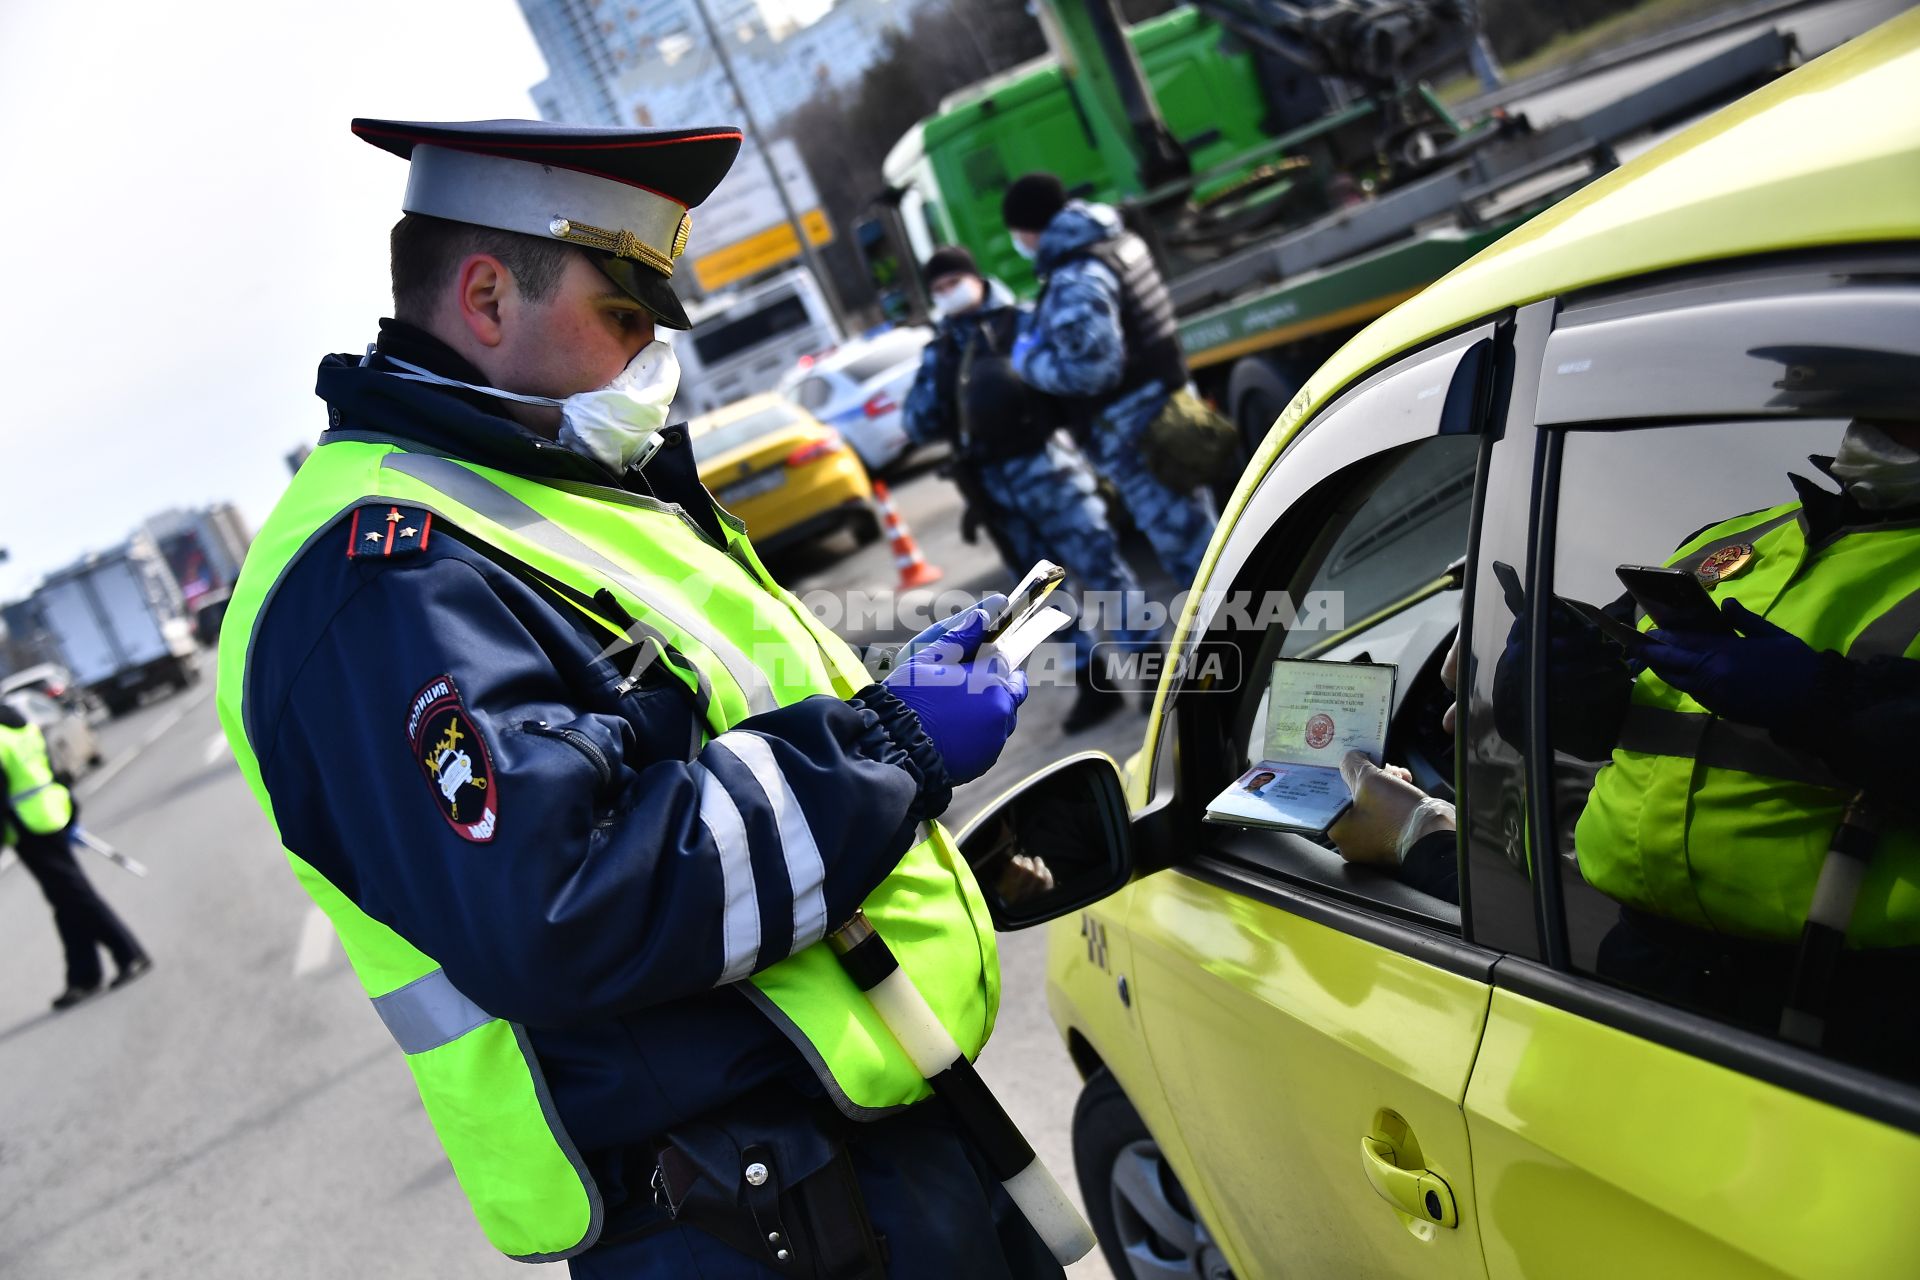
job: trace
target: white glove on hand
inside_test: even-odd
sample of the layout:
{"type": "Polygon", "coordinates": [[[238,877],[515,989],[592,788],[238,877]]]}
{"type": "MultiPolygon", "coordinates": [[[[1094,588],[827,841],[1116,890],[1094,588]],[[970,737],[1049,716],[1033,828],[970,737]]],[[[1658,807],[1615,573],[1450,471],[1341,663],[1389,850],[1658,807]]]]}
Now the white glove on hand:
{"type": "Polygon", "coordinates": [[[1435,831],[1455,829],[1455,806],[1427,795],[1411,782],[1407,771],[1394,765],[1382,769],[1357,750],[1342,758],[1341,773],[1353,796],[1353,804],[1328,830],[1340,854],[1349,861],[1396,868],[1416,842],[1435,831]]]}

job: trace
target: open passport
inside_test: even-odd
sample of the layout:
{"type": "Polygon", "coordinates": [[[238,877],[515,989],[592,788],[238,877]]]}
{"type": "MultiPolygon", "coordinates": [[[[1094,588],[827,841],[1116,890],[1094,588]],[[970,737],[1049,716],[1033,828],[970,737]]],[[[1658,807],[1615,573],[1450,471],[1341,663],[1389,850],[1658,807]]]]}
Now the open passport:
{"type": "Polygon", "coordinates": [[[1349,807],[1352,798],[1338,766],[1349,751],[1360,750],[1377,765],[1382,762],[1396,674],[1394,665],[1277,659],[1270,680],[1261,758],[1207,804],[1207,821],[1241,826],[1322,833],[1349,807]]]}

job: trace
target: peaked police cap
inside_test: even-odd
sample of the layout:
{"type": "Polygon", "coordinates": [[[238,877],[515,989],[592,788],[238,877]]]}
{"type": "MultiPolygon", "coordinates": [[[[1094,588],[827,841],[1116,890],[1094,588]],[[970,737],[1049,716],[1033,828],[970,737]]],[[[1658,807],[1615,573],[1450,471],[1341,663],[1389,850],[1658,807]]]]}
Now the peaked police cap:
{"type": "Polygon", "coordinates": [[[686,329],[691,325],[669,282],[691,231],[690,209],[705,200],[731,165],[741,143],[741,132],[732,126],[636,130],[563,125],[521,120],[434,123],[357,119],[351,125],[357,137],[412,162],[403,208],[408,212],[565,242],[583,249],[610,278],[668,328],[686,329]]]}

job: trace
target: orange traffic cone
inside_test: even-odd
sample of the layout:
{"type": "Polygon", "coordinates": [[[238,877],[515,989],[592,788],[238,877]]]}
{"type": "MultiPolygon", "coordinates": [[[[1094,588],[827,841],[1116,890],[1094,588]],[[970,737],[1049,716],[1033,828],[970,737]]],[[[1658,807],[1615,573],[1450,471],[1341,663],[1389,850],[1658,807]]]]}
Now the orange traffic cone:
{"type": "Polygon", "coordinates": [[[890,492],[884,482],[875,479],[872,490],[880,509],[899,573],[898,589],[903,590],[929,585],[941,579],[942,571],[926,562],[904,521],[897,512],[892,502],[890,492]]]}

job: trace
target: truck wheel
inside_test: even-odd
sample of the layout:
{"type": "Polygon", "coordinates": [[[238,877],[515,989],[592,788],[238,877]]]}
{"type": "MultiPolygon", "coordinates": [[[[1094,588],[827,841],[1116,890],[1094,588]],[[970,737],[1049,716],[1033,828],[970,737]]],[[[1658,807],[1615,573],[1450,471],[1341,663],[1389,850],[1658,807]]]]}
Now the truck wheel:
{"type": "Polygon", "coordinates": [[[1233,367],[1225,400],[1250,457],[1256,452],[1275,422],[1304,382],[1308,372],[1296,368],[1289,362],[1262,356],[1252,356],[1241,360],[1233,367]]]}
{"type": "Polygon", "coordinates": [[[1100,1070],[1089,1079],[1077,1101],[1073,1119],[1073,1157],[1083,1201],[1104,1256],[1116,1280],[1233,1280],[1233,1275],[1139,1115],[1109,1071],[1100,1070]]]}
{"type": "Polygon", "coordinates": [[[106,714],[110,718],[117,718],[126,714],[134,706],[134,700],[130,700],[124,694],[105,694],[102,698],[106,714]]]}

